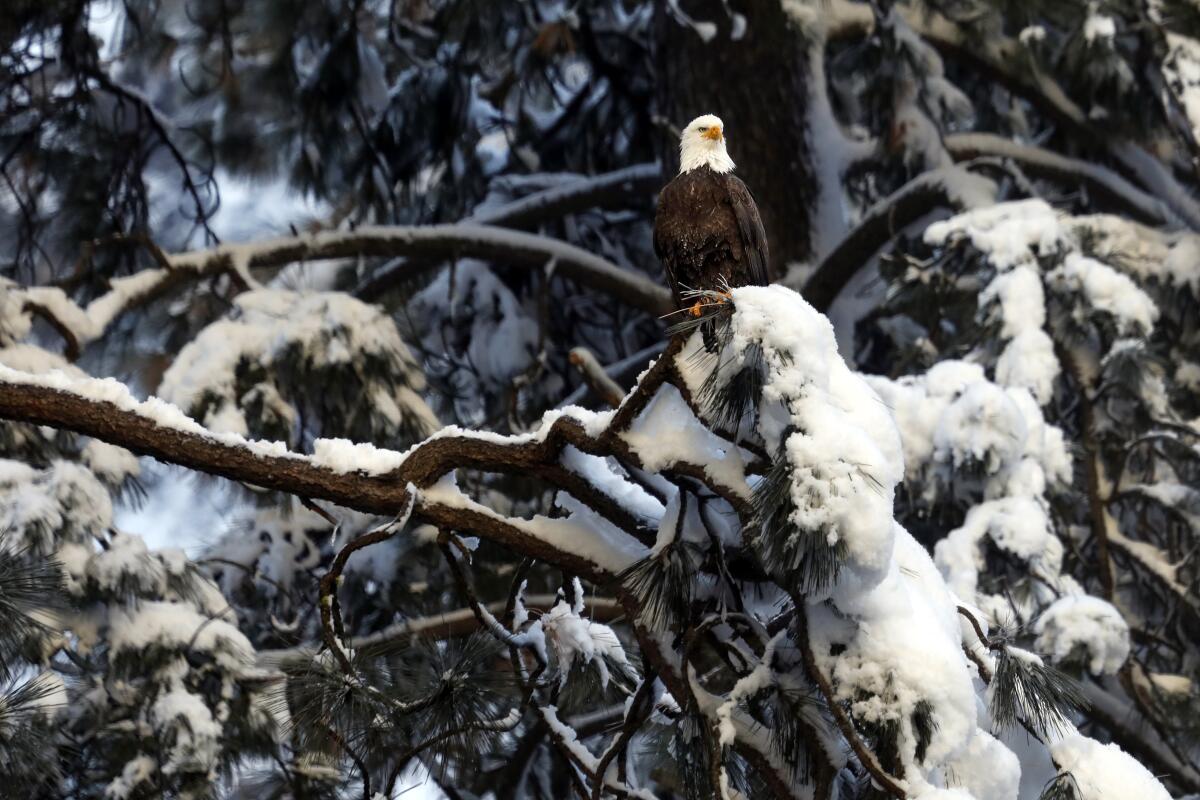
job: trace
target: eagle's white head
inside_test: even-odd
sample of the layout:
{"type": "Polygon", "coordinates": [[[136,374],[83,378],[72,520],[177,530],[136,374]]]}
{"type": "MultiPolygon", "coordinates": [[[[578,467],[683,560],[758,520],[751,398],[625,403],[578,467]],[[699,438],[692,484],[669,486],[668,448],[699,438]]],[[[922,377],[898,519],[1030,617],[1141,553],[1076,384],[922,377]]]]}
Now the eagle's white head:
{"type": "Polygon", "coordinates": [[[680,149],[680,174],[685,173],[703,166],[707,166],[717,173],[727,173],[732,171],[735,166],[726,149],[723,121],[715,115],[707,114],[695,119],[687,125],[681,136],[680,149]]]}

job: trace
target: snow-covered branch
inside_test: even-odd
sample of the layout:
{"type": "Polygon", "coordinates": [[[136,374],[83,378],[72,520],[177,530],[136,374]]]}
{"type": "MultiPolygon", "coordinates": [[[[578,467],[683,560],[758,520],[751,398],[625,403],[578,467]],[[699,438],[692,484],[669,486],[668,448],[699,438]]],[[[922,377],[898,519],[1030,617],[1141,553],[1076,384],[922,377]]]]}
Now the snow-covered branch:
{"type": "Polygon", "coordinates": [[[1134,185],[1111,169],[1081,159],[1068,157],[1040,147],[1015,142],[1008,138],[986,133],[958,133],[945,136],[943,142],[948,152],[959,162],[983,156],[995,156],[1011,160],[1033,175],[1060,181],[1081,182],[1090,188],[1096,195],[1142,222],[1159,225],[1178,225],[1182,224],[1168,205],[1134,185]]]}
{"type": "MultiPolygon", "coordinates": [[[[418,257],[422,259],[481,258],[536,269],[553,266],[558,274],[597,291],[609,294],[630,305],[656,315],[668,312],[671,307],[669,291],[646,278],[624,269],[575,245],[539,235],[472,223],[418,226],[368,226],[349,231],[333,231],[261,241],[244,245],[230,245],[171,256],[172,266],[208,271],[237,268],[276,267],[299,261],[357,257],[418,257]]],[[[410,275],[429,266],[412,261],[410,275]]]]}
{"type": "MultiPolygon", "coordinates": [[[[565,415],[558,416],[541,437],[518,437],[512,440],[469,434],[435,436],[404,454],[338,440],[318,440],[317,453],[311,457],[289,452],[281,444],[250,441],[231,434],[213,434],[156,397],[140,404],[116,381],[73,381],[60,375],[34,376],[0,367],[0,417],[73,431],[164,461],[255,486],[314,499],[373,514],[395,515],[408,503],[407,484],[427,489],[458,468],[567,474],[548,468],[548,461],[569,441],[586,448],[596,444],[580,421],[565,415]]],[[[569,541],[587,531],[558,520],[533,521],[510,520],[491,512],[451,487],[423,492],[414,513],[417,517],[435,525],[479,535],[603,583],[618,571],[642,548],[634,539],[624,549],[615,543],[597,543],[586,556],[572,551],[569,541]]],[[[583,483],[568,480],[577,489],[583,483]]]]}
{"type": "Polygon", "coordinates": [[[594,176],[583,176],[512,201],[497,205],[482,204],[461,222],[521,229],[529,229],[543,222],[594,208],[605,208],[638,197],[651,197],[663,182],[659,163],[644,163],[594,176]]]}
{"type": "Polygon", "coordinates": [[[868,210],[860,221],[824,259],[804,284],[803,295],[818,310],[827,310],[841,291],[859,270],[867,265],[875,254],[905,228],[939,208],[962,210],[990,201],[995,189],[989,180],[971,174],[960,168],[952,167],[922,173],[868,210]]]}
{"type": "MultiPolygon", "coordinates": [[[[1024,45],[1016,39],[993,32],[985,36],[969,36],[963,27],[938,12],[908,5],[897,5],[896,9],[908,26],[940,51],[983,71],[1018,94],[1022,95],[1066,126],[1098,142],[1130,178],[1141,184],[1143,189],[1161,198],[1174,214],[1194,230],[1200,230],[1200,204],[1163,163],[1139,144],[1099,127],[1054,78],[1030,63],[1024,45]]],[[[875,27],[870,5],[849,0],[836,0],[830,4],[828,27],[831,38],[866,35],[875,27]]]]}

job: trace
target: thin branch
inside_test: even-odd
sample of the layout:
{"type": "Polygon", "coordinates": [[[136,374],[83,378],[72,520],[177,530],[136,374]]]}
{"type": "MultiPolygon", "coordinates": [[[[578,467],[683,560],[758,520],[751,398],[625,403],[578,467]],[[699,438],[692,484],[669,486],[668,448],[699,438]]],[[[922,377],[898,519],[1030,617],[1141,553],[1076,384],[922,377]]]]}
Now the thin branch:
{"type": "Polygon", "coordinates": [[[276,267],[297,261],[359,257],[416,257],[372,277],[357,290],[358,297],[373,297],[451,258],[473,257],[502,262],[508,265],[539,269],[553,261],[559,274],[593,290],[612,295],[624,303],[656,316],[670,312],[673,307],[669,290],[643,276],[620,267],[575,245],[540,235],[466,222],[457,224],[424,226],[364,226],[351,231],[330,231],[260,242],[253,245],[220,247],[172,257],[173,264],[199,265],[214,260],[226,262],[235,257],[244,258],[247,267],[276,267]]]}
{"type": "MultiPolygon", "coordinates": [[[[347,644],[350,649],[361,652],[381,648],[398,641],[422,639],[427,640],[442,640],[467,636],[480,629],[473,608],[464,608],[428,616],[420,617],[394,624],[369,635],[351,639],[347,644]]],[[[317,653],[315,646],[300,646],[292,648],[260,651],[257,655],[257,665],[264,669],[277,669],[308,663],[317,653]]],[[[624,610],[613,598],[587,596],[584,602],[589,618],[599,622],[609,622],[624,616],[624,610]]],[[[557,595],[540,594],[527,596],[523,602],[529,609],[550,610],[558,600],[557,595]]],[[[498,601],[482,606],[492,615],[502,614],[505,608],[505,601],[498,601]]]]}
{"type": "Polygon", "coordinates": [[[618,406],[624,396],[625,392],[604,370],[590,350],[584,347],[574,347],[569,353],[569,361],[580,374],[584,382],[600,400],[612,407],[618,406]]]}
{"type": "Polygon", "coordinates": [[[1094,388],[1084,373],[1077,360],[1065,347],[1058,346],[1056,350],[1060,362],[1073,379],[1082,395],[1080,406],[1081,419],[1080,423],[1087,488],[1090,527],[1096,548],[1097,567],[1104,596],[1110,603],[1115,599],[1116,581],[1109,545],[1111,532],[1120,532],[1117,524],[1107,508],[1110,486],[1104,471],[1100,446],[1097,436],[1094,404],[1095,400],[1094,388]]]}

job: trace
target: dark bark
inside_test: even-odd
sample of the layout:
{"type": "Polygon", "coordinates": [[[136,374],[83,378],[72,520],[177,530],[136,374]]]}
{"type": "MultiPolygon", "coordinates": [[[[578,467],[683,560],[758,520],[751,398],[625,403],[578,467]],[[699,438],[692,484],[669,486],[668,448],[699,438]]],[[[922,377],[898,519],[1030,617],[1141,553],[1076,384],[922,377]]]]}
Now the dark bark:
{"type": "MultiPolygon", "coordinates": [[[[768,237],[772,277],[784,275],[786,263],[811,257],[810,216],[815,180],[805,122],[808,66],[804,43],[778,2],[751,0],[727,0],[730,10],[743,14],[748,22],[742,38],[732,38],[732,21],[721,0],[679,0],[678,6],[691,18],[717,24],[718,34],[706,42],[690,27],[678,23],[664,0],[659,0],[656,8],[655,33],[659,114],[678,129],[705,112],[721,116],[728,133],[728,148],[737,165],[736,171],[755,196],[768,237]]],[[[660,140],[665,176],[675,175],[678,167],[677,139],[665,130],[660,140]]]]}

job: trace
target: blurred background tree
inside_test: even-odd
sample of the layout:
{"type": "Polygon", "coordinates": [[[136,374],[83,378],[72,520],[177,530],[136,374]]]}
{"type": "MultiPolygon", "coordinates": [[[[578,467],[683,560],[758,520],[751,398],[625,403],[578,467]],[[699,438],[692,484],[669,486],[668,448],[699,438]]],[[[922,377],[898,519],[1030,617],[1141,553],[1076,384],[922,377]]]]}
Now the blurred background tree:
{"type": "MultiPolygon", "coordinates": [[[[701,111],[723,116],[739,173],[756,195],[769,234],[775,278],[832,318],[841,352],[898,415],[907,460],[895,515],[931,553],[959,600],[1081,680],[1091,710],[1077,720],[1086,734],[1121,745],[1177,794],[1198,793],[1198,407],[1200,12],[1188,0],[871,0],[383,0],[9,0],[0,13],[0,363],[26,371],[108,376],[172,402],[212,430],[277,441],[310,454],[319,439],[344,438],[402,451],[444,425],[520,435],[557,407],[610,405],[663,348],[667,301],[649,239],[656,190],[673,174],[677,129],[701,111]],[[1079,595],[1102,606],[1055,606],[1079,595]],[[1113,635],[1130,648],[1097,652],[1113,635]]],[[[242,671],[322,640],[317,584],[342,544],[382,520],[208,479],[202,482],[83,437],[14,422],[0,429],[7,544],[1,555],[0,607],[29,622],[0,644],[9,711],[0,711],[0,763],[19,766],[24,796],[337,796],[368,770],[389,778],[397,740],[358,729],[363,715],[330,710],[328,674],[293,681],[286,703],[242,671]],[[118,636],[165,602],[211,620],[201,648],[170,633],[118,636]],[[67,643],[37,598],[66,583],[56,620],[73,619],[67,643]],[[147,553],[121,529],[188,553],[147,553]],[[62,718],[36,710],[65,693],[72,698],[62,718]],[[292,714],[284,735],[268,733],[283,704],[292,714]],[[171,713],[199,701],[205,713],[171,713]]],[[[339,603],[353,637],[466,609],[452,566],[428,526],[356,554],[346,567],[339,603]]],[[[464,737],[419,760],[448,796],[567,797],[576,778],[541,719],[510,737],[464,737]]],[[[403,667],[387,681],[451,693],[419,722],[430,733],[503,709],[521,688],[489,677],[504,647],[459,634],[387,654],[403,667]]],[[[501,607],[518,577],[545,607],[581,599],[570,574],[484,539],[471,554],[474,592],[501,607]]],[[[500,515],[563,514],[539,476],[463,470],[458,484],[500,515]]],[[[612,741],[624,697],[576,690],[558,703],[578,714],[584,743],[612,741]]],[[[1019,796],[1100,798],[1045,769],[1028,771],[1019,796]]],[[[869,798],[879,791],[852,765],[824,790],[869,798]]],[[[588,586],[587,607],[604,620],[619,615],[606,586],[588,586]]],[[[712,791],[658,773],[663,796],[712,791]]],[[[648,735],[641,750],[668,761],[680,752],[648,735]]],[[[890,769],[894,730],[871,738],[890,769]]]]}

